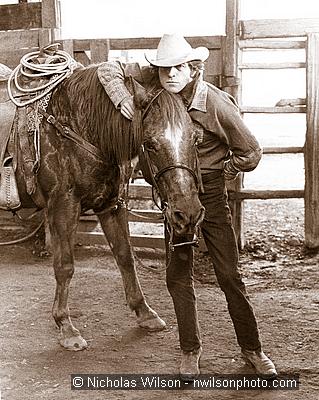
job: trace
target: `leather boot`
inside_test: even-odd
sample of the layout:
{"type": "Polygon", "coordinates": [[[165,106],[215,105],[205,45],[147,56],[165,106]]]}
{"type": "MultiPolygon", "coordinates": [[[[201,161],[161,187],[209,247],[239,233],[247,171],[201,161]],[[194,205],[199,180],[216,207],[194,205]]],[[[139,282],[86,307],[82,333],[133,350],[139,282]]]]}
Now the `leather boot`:
{"type": "Polygon", "coordinates": [[[180,374],[181,380],[186,381],[193,381],[200,373],[199,364],[200,358],[202,351],[202,347],[199,348],[199,349],[191,351],[182,351],[181,358],[180,370],[180,374]]]}
{"type": "Polygon", "coordinates": [[[254,351],[246,350],[242,349],[242,356],[246,363],[254,367],[258,375],[259,375],[266,379],[271,379],[276,377],[277,376],[277,372],[275,366],[271,360],[265,355],[263,351],[254,351]]]}

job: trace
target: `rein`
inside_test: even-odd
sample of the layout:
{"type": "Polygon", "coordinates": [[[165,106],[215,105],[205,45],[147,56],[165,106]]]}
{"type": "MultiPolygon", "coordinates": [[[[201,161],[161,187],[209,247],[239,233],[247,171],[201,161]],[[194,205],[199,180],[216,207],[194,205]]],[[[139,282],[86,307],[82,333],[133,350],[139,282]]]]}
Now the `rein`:
{"type": "Polygon", "coordinates": [[[84,139],[75,132],[65,125],[63,125],[59,122],[56,119],[53,115],[49,114],[41,108],[39,107],[38,112],[45,117],[46,121],[55,127],[59,132],[62,136],[72,141],[80,147],[102,161],[104,160],[103,156],[99,149],[86,140],[84,139]]]}

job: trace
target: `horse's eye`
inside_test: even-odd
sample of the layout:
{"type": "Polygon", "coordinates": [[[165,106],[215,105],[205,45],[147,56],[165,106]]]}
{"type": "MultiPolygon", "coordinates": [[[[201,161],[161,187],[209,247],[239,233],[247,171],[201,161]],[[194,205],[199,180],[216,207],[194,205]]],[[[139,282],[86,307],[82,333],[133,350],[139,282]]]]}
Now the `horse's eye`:
{"type": "Polygon", "coordinates": [[[158,143],[157,143],[153,141],[149,141],[145,143],[145,146],[146,150],[156,152],[154,151],[158,151],[159,147],[158,143]]]}

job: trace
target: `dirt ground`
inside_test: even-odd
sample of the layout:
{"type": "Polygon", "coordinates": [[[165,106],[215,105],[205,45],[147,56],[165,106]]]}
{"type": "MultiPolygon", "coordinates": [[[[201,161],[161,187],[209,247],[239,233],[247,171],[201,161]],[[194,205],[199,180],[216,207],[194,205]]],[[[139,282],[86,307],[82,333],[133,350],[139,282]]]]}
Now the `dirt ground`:
{"type": "MultiPolygon", "coordinates": [[[[73,320],[89,343],[88,350],[74,353],[63,350],[57,342],[57,332],[51,313],[55,285],[50,256],[39,256],[34,241],[0,248],[0,315],[2,323],[0,329],[0,378],[1,400],[45,399],[50,400],[89,399],[174,399],[183,400],[200,399],[317,400],[319,396],[319,326],[318,322],[319,304],[318,253],[306,251],[303,245],[303,205],[301,200],[247,201],[246,208],[246,248],[241,252],[240,265],[258,319],[264,350],[274,361],[280,374],[300,374],[300,389],[296,391],[174,390],[122,391],[70,391],[70,374],[81,373],[121,374],[136,373],[177,373],[179,362],[178,336],[172,303],[165,285],[164,255],[161,251],[139,250],[137,268],[141,283],[149,303],[167,323],[167,329],[158,333],[148,333],[137,327],[134,316],[126,306],[119,272],[107,246],[76,246],[76,272],[71,284],[70,307],[73,320]]],[[[196,285],[199,315],[204,349],[201,361],[201,372],[207,374],[248,374],[253,372],[241,359],[223,295],[218,287],[207,254],[196,251],[196,285]]]]}

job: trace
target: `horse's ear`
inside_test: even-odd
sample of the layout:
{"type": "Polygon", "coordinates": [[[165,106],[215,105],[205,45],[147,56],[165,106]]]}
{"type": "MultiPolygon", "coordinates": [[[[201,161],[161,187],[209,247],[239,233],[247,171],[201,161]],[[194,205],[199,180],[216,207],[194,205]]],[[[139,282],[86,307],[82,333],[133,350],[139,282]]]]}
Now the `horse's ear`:
{"type": "Polygon", "coordinates": [[[130,75],[130,83],[132,90],[132,92],[134,99],[135,106],[139,109],[141,109],[147,106],[148,102],[148,98],[146,89],[133,78],[130,75]]]}

